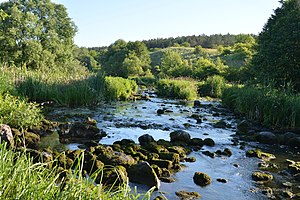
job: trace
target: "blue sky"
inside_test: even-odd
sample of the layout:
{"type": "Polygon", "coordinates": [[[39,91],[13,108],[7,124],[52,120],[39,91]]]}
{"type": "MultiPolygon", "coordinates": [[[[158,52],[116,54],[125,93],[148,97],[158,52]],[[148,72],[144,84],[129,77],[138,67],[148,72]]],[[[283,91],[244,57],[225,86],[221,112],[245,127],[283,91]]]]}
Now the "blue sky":
{"type": "Polygon", "coordinates": [[[78,27],[79,31],[75,38],[75,43],[79,46],[84,46],[88,47],[109,45],[118,39],[123,39],[127,41],[131,41],[155,38],[159,38],[206,34],[226,34],[251,33],[258,34],[262,29],[267,20],[279,5],[278,0],[54,0],[54,2],[63,4],[67,8],[69,15],[78,27]]]}

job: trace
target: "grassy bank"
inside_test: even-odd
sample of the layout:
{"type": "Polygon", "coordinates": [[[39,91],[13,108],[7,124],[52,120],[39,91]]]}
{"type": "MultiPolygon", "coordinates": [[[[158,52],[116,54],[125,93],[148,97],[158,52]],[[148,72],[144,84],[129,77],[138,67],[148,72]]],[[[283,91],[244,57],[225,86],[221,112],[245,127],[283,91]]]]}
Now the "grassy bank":
{"type": "Polygon", "coordinates": [[[241,87],[236,86],[229,88],[225,89],[222,96],[222,100],[223,104],[245,115],[249,119],[256,120],[261,122],[266,125],[269,125],[275,128],[300,128],[300,96],[298,95],[290,94],[276,90],[267,88],[241,87]]]}
{"type": "Polygon", "coordinates": [[[170,79],[169,79],[162,79],[157,82],[157,92],[159,96],[164,97],[179,99],[192,100],[193,100],[197,98],[197,91],[196,82],[191,80],[170,79]]]}

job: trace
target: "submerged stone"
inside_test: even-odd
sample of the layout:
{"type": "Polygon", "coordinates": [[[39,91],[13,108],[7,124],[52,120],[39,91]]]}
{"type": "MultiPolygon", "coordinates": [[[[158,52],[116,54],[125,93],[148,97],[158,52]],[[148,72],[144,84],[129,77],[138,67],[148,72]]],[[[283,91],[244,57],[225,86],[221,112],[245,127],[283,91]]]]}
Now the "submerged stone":
{"type": "Polygon", "coordinates": [[[202,172],[195,172],[195,173],[193,177],[194,183],[200,186],[205,186],[209,185],[212,181],[212,179],[206,174],[202,172]]]}
{"type": "Polygon", "coordinates": [[[183,200],[187,200],[188,199],[190,200],[197,199],[201,198],[201,195],[197,192],[191,192],[183,191],[179,191],[174,193],[183,200]]]}

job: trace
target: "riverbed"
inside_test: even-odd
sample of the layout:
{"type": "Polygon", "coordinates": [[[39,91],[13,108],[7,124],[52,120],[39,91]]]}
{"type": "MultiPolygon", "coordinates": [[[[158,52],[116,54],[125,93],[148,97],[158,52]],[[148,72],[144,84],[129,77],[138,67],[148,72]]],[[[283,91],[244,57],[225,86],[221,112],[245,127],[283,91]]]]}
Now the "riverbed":
{"type": "MultiPolygon", "coordinates": [[[[260,160],[256,158],[248,158],[245,153],[247,149],[253,149],[253,147],[270,148],[253,142],[245,144],[239,142],[235,139],[236,125],[238,121],[234,114],[222,107],[220,102],[216,100],[201,100],[201,107],[193,107],[193,102],[163,99],[155,97],[148,101],[115,102],[107,104],[103,104],[92,108],[78,108],[76,109],[64,108],[57,109],[48,115],[51,117],[63,116],[69,120],[77,121],[78,116],[88,116],[96,120],[98,128],[103,129],[108,135],[98,142],[104,144],[113,144],[113,142],[123,139],[131,139],[138,143],[138,137],[144,134],[150,134],[156,140],[161,139],[170,140],[169,136],[170,132],[177,130],[183,130],[189,133],[192,138],[210,138],[214,140],[216,144],[213,148],[205,146],[200,150],[195,150],[189,156],[196,157],[196,162],[192,163],[183,163],[185,166],[181,171],[172,175],[176,181],[172,183],[161,183],[160,189],[152,194],[153,199],[157,196],[162,195],[169,199],[181,199],[175,195],[175,191],[195,191],[201,194],[202,199],[218,200],[223,199],[239,200],[242,199],[269,199],[256,187],[258,186],[251,178],[252,171],[257,171],[260,160]],[[203,172],[208,174],[212,179],[212,183],[205,187],[200,187],[193,182],[193,176],[195,172],[203,172]],[[228,147],[232,152],[232,156],[216,156],[215,159],[205,155],[201,152],[206,151],[214,152],[218,150],[223,150],[228,147]],[[201,123],[190,116],[194,114],[201,116],[201,123]],[[220,121],[225,122],[226,127],[219,127],[215,125],[220,121]],[[226,180],[226,183],[221,183],[216,180],[220,178],[226,180]],[[157,114],[158,109],[164,110],[164,114],[157,114]]],[[[59,148],[70,149],[84,148],[83,144],[75,143],[64,145],[60,145],[57,137],[52,135],[50,140],[59,148]]],[[[145,192],[150,188],[141,185],[130,183],[131,188],[137,187],[138,192],[145,192]]],[[[284,152],[279,156],[284,160],[284,152]]],[[[42,138],[42,142],[50,139],[42,138]]],[[[299,156],[293,154],[292,157],[299,156]]]]}

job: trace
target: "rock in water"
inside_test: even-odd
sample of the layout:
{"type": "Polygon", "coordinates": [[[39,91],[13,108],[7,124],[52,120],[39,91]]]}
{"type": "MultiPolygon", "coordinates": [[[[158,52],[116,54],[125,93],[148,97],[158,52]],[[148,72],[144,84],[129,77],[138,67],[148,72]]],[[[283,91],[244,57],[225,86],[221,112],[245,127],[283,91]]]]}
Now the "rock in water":
{"type": "Polygon", "coordinates": [[[155,142],[154,138],[150,135],[149,134],[145,134],[141,136],[138,138],[138,140],[141,146],[146,146],[153,142],[155,142]]]}
{"type": "Polygon", "coordinates": [[[278,142],[277,138],[275,134],[271,132],[267,132],[266,131],[258,133],[256,135],[256,140],[261,143],[268,144],[276,144],[278,142]]]}
{"type": "Polygon", "coordinates": [[[193,199],[197,199],[201,198],[201,195],[197,192],[191,192],[183,191],[179,191],[174,193],[183,200],[187,200],[187,199],[191,200],[193,199]]]}
{"type": "Polygon", "coordinates": [[[194,107],[198,108],[201,107],[201,102],[199,100],[195,100],[194,103],[194,107]]]}
{"type": "Polygon", "coordinates": [[[147,185],[147,186],[151,187],[155,186],[158,190],[160,187],[160,181],[157,176],[154,170],[149,164],[148,162],[143,162],[135,165],[131,168],[128,171],[130,181],[133,182],[147,185]]]}
{"type": "Polygon", "coordinates": [[[182,142],[189,143],[191,139],[191,138],[190,134],[184,131],[180,130],[177,130],[170,133],[171,142],[182,142]]]}
{"type": "Polygon", "coordinates": [[[3,141],[7,142],[10,146],[10,147],[14,148],[14,140],[12,132],[10,126],[3,124],[0,125],[0,130],[1,142],[3,141]]]}
{"type": "Polygon", "coordinates": [[[273,176],[270,174],[265,173],[261,172],[254,172],[252,175],[252,179],[255,181],[268,181],[273,180],[273,176]]]}
{"type": "Polygon", "coordinates": [[[206,186],[210,184],[212,180],[211,177],[204,173],[200,172],[196,172],[194,175],[193,179],[195,184],[202,186],[206,186]]]}

